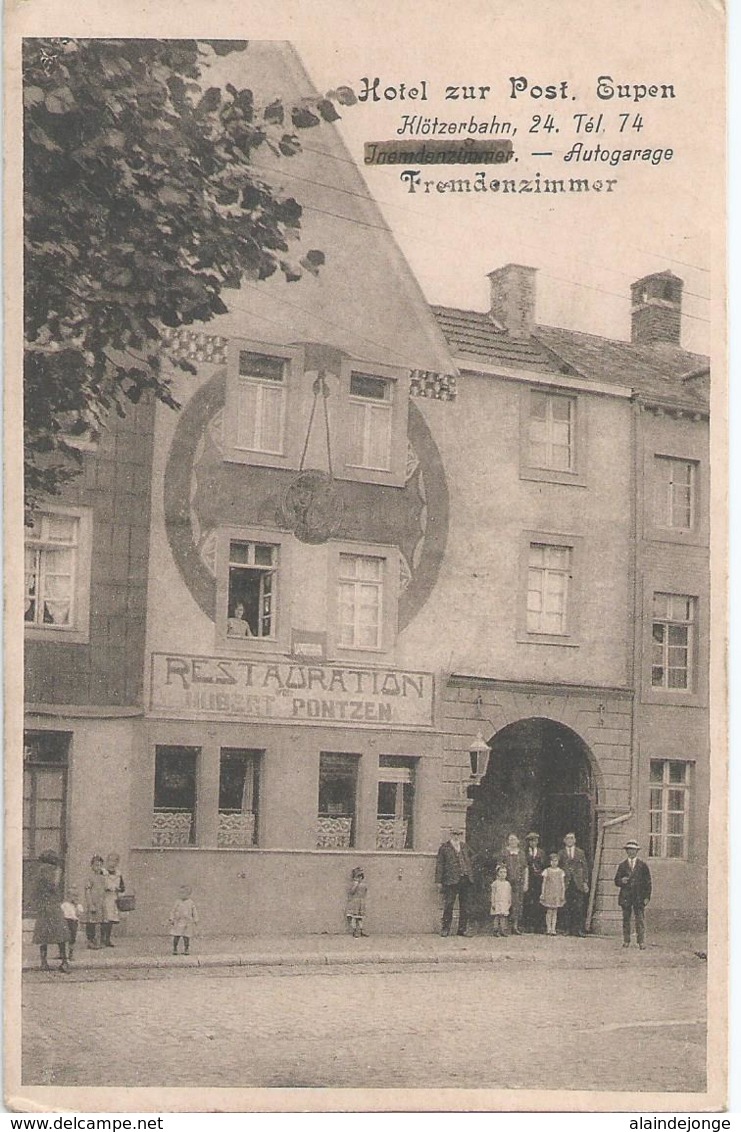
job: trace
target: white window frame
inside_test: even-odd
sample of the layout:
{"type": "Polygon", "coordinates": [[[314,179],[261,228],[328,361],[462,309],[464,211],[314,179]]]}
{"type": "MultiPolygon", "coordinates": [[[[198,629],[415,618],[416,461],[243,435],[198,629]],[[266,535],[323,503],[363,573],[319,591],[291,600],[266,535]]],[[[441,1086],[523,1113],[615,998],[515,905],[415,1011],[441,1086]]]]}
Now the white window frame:
{"type": "MultiPolygon", "coordinates": [[[[698,461],[693,459],[655,454],[654,465],[656,472],[656,509],[655,522],[657,527],[678,532],[691,532],[695,530],[697,522],[697,495],[698,461]],[[675,489],[689,492],[689,524],[673,521],[677,507],[675,489]],[[674,474],[680,468],[689,470],[689,483],[675,483],[674,474]]],[[[687,510],[684,503],[679,510],[687,510]]]]}
{"type": "Polygon", "coordinates": [[[573,573],[573,547],[567,544],[561,545],[543,542],[531,542],[529,547],[527,605],[527,631],[534,634],[563,636],[568,634],[570,607],[572,603],[571,584],[573,573]],[[553,578],[563,579],[563,607],[560,612],[561,624],[559,629],[544,627],[544,619],[548,616],[547,603],[549,592],[548,581],[553,578]],[[566,566],[560,567],[549,561],[549,556],[565,552],[566,566]],[[541,607],[539,611],[530,609],[530,593],[538,592],[541,600],[541,607]],[[534,563],[534,551],[543,551],[543,563],[534,563]],[[537,590],[532,585],[533,574],[538,574],[541,583],[537,590]],[[539,617],[540,624],[531,625],[531,615],[539,617]]]}
{"type": "Polygon", "coordinates": [[[583,487],[587,485],[585,471],[587,463],[586,454],[586,402],[583,396],[572,389],[527,383],[520,389],[520,478],[583,487]],[[569,468],[555,468],[546,463],[534,463],[531,457],[531,424],[533,399],[536,395],[546,398],[547,409],[546,429],[550,420],[552,434],[552,405],[555,399],[569,401],[569,468]]]}
{"type": "Polygon", "coordinates": [[[681,759],[652,759],[649,763],[649,843],[648,858],[669,861],[686,861],[688,857],[690,809],[692,784],[690,780],[692,763],[681,759]],[[670,814],[683,814],[683,834],[671,834],[668,829],[670,814]],[[669,808],[670,791],[681,792],[684,804],[681,810],[669,808]],[[683,781],[679,783],[670,781],[670,768],[672,764],[682,765],[684,773],[683,781]],[[651,779],[651,767],[655,764],[662,764],[662,780],[659,784],[651,779]],[[668,854],[667,849],[669,841],[676,841],[681,839],[682,854],[668,854]],[[660,791],[661,806],[657,808],[652,805],[652,791],[660,791]],[[652,831],[654,814],[660,815],[660,832],[652,831]],[[655,851],[657,841],[659,852],[655,851]]]}
{"type": "MultiPolygon", "coordinates": [[[[350,657],[387,654],[392,650],[396,639],[400,583],[399,548],[382,545],[345,542],[331,542],[330,547],[328,578],[329,591],[328,608],[334,611],[331,621],[331,630],[329,644],[330,650],[334,655],[350,657]],[[341,644],[340,584],[342,580],[341,556],[381,559],[379,617],[379,632],[377,645],[341,644]]],[[[358,579],[358,584],[363,584],[362,579],[358,579]]]]}
{"type": "Polygon", "coordinates": [[[289,598],[290,592],[290,536],[285,532],[255,527],[227,527],[219,529],[217,541],[217,601],[216,640],[225,649],[240,653],[247,651],[266,652],[288,649],[290,626],[289,598]],[[231,562],[231,545],[235,542],[256,545],[268,545],[275,548],[275,563],[273,567],[273,588],[271,594],[271,634],[267,636],[233,636],[229,634],[229,587],[230,565],[243,565],[231,562]]]}
{"type": "Polygon", "coordinates": [[[697,596],[687,594],[678,594],[666,591],[655,591],[652,597],[650,651],[650,681],[653,690],[668,693],[672,695],[685,695],[694,691],[695,660],[697,613],[697,596]],[[680,668],[676,665],[669,665],[670,655],[668,650],[673,647],[685,650],[687,659],[686,668],[680,668]],[[671,645],[669,639],[671,626],[685,627],[687,631],[686,645],[671,645]],[[682,686],[670,686],[669,681],[669,673],[673,670],[686,671],[686,683],[682,686]],[[690,617],[684,618],[673,616],[674,602],[689,603],[690,617]],[[668,599],[670,612],[660,617],[656,612],[656,598],[668,599]],[[660,643],[662,651],[662,664],[657,664],[654,659],[655,649],[660,643]],[[663,641],[657,642],[654,635],[657,626],[663,627],[663,641]],[[662,681],[658,683],[654,682],[654,668],[662,668],[662,681]]]}
{"type": "Polygon", "coordinates": [[[401,487],[405,485],[408,446],[407,433],[410,380],[410,372],[400,367],[357,359],[345,359],[341,363],[339,397],[335,405],[330,397],[329,406],[332,424],[332,443],[338,450],[336,473],[338,478],[401,487]],[[368,456],[370,422],[374,413],[387,412],[389,416],[387,467],[379,467],[357,462],[356,454],[351,451],[351,429],[349,425],[351,414],[359,408],[364,410],[364,457],[368,456]],[[359,375],[381,379],[387,384],[388,398],[382,401],[352,393],[352,375],[359,375]]]}
{"type": "Polygon", "coordinates": [[[263,466],[297,468],[300,456],[299,434],[302,400],[301,384],[304,371],[305,351],[301,348],[245,339],[231,339],[228,349],[226,408],[224,420],[225,454],[227,460],[263,466]],[[240,436],[241,399],[246,385],[255,390],[259,404],[267,393],[281,387],[280,426],[280,442],[274,449],[260,445],[260,429],[256,423],[252,438],[240,436]],[[278,383],[270,379],[241,373],[241,359],[244,354],[259,355],[283,365],[282,381],[278,383]]]}
{"type": "MultiPolygon", "coordinates": [[[[576,407],[575,398],[571,395],[558,391],[542,389],[531,389],[529,397],[528,442],[527,462],[530,467],[563,473],[575,472],[576,459],[575,442],[576,407]],[[556,418],[554,418],[554,406],[556,402],[568,405],[568,442],[566,446],[568,453],[568,464],[565,468],[553,462],[553,448],[565,446],[555,444],[554,437],[556,418]],[[532,409],[534,397],[544,398],[546,407],[545,428],[545,445],[546,451],[545,462],[538,462],[532,458],[532,425],[534,418],[532,409]]],[[[565,423],[559,419],[558,424],[565,423]]]]}
{"type": "Polygon", "coordinates": [[[517,641],[521,643],[565,647],[580,647],[581,622],[580,609],[582,602],[584,540],[582,536],[565,533],[525,530],[520,535],[519,591],[517,623],[517,641]],[[532,548],[537,546],[570,550],[564,629],[560,632],[529,629],[528,600],[532,554],[532,548]]]}
{"type": "Polygon", "coordinates": [[[384,588],[386,561],[384,557],[340,552],[338,571],[338,643],[340,647],[366,651],[377,651],[381,647],[383,638],[384,588]],[[364,608],[370,608],[369,603],[361,600],[363,591],[369,591],[375,595],[375,600],[372,605],[376,615],[375,628],[375,640],[371,643],[360,643],[363,627],[361,613],[364,608]],[[350,606],[353,613],[352,623],[349,627],[351,631],[352,641],[343,640],[343,630],[346,626],[342,613],[347,602],[343,600],[343,592],[349,590],[352,594],[350,606]],[[364,574],[364,566],[368,570],[364,574]],[[354,568],[350,569],[351,562],[354,568]]]}
{"type": "MultiPolygon", "coordinates": [[[[24,621],[25,637],[30,640],[58,641],[64,643],[88,643],[89,637],[91,568],[92,552],[92,513],[90,509],[43,505],[35,514],[42,533],[47,517],[74,519],[76,523],[76,538],[73,544],[42,537],[35,540],[27,529],[23,554],[29,547],[37,550],[41,561],[46,548],[67,547],[74,552],[71,576],[71,608],[69,624],[57,624],[24,621]]],[[[41,592],[36,594],[37,610],[43,602],[43,580],[39,588],[41,592]]],[[[43,579],[43,569],[38,576],[43,579]]]]}
{"type": "Polygon", "coordinates": [[[389,472],[391,467],[391,460],[394,384],[391,380],[376,374],[366,374],[359,370],[352,370],[350,375],[349,414],[350,418],[348,432],[351,438],[354,433],[353,418],[360,414],[362,424],[361,453],[353,452],[348,449],[348,463],[350,467],[379,472],[389,472]],[[354,378],[370,378],[381,383],[384,390],[384,398],[372,398],[353,391],[353,382],[354,378]],[[383,463],[372,463],[373,432],[378,426],[376,422],[381,422],[385,452],[383,463]]]}

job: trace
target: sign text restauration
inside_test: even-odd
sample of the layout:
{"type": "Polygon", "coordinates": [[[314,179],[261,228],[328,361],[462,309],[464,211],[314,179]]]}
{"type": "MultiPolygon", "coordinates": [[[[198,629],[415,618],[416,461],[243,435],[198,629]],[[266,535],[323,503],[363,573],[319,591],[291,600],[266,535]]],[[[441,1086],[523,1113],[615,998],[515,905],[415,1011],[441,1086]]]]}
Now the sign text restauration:
{"type": "Polygon", "coordinates": [[[179,717],[216,717],[239,721],[248,719],[265,721],[412,727],[433,725],[433,676],[429,673],[305,663],[293,661],[264,661],[154,653],[152,659],[151,707],[153,712],[179,717]]]}

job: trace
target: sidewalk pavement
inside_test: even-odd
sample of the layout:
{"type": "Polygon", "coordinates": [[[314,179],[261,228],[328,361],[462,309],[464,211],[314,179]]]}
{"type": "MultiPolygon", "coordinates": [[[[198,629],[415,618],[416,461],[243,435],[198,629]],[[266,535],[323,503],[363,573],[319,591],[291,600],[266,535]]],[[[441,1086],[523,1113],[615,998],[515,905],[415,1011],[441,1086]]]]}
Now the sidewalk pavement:
{"type": "MultiPolygon", "coordinates": [[[[641,954],[635,945],[623,950],[621,937],[589,936],[583,939],[565,936],[524,935],[496,938],[488,934],[445,938],[432,934],[354,938],[346,934],[330,934],[275,937],[254,936],[244,937],[200,936],[192,938],[190,955],[172,955],[170,936],[123,936],[115,939],[113,949],[88,950],[84,936],[75,946],[72,967],[74,971],[113,971],[127,969],[249,967],[322,967],[338,965],[422,965],[495,962],[548,963],[557,967],[610,968],[628,961],[661,967],[698,964],[705,956],[708,946],[702,933],[661,933],[650,936],[646,950],[641,954]]],[[[23,945],[23,971],[39,969],[39,950],[26,940],[23,945]]],[[[53,944],[49,949],[52,970],[58,965],[53,944]]]]}

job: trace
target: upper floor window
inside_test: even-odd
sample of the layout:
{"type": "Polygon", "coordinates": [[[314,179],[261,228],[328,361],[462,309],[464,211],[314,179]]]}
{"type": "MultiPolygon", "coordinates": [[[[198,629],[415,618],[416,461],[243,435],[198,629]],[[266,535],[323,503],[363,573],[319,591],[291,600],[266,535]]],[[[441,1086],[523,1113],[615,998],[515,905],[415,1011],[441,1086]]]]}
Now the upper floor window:
{"type": "Polygon", "coordinates": [[[692,596],[662,593],[655,593],[653,598],[651,683],[654,688],[661,688],[673,691],[691,691],[696,607],[696,599],[692,596]]]}
{"type": "Polygon", "coordinates": [[[275,636],[275,609],[278,563],[278,546],[266,543],[236,540],[229,540],[227,637],[240,638],[252,637],[267,638],[275,636]]]}
{"type": "Polygon", "coordinates": [[[286,390],[285,374],[286,362],[283,358],[264,355],[241,349],[238,356],[238,391],[237,404],[236,447],[262,453],[281,455],[284,450],[284,437],[286,390]]]}
{"type": "Polygon", "coordinates": [[[661,456],[656,456],[655,461],[657,486],[656,499],[656,522],[657,526],[679,530],[692,530],[696,523],[696,495],[697,465],[695,461],[661,456]]]}
{"type": "Polygon", "coordinates": [[[393,383],[385,378],[359,372],[352,372],[350,376],[349,420],[349,439],[348,462],[351,466],[386,471],[390,470],[391,450],[392,401],[393,383]]]}
{"type": "Polygon", "coordinates": [[[528,462],[531,467],[564,472],[575,470],[575,398],[567,395],[531,389],[529,403],[528,440],[528,462]]]}
{"type": "Polygon", "coordinates": [[[689,810],[689,763],[677,760],[650,760],[650,828],[649,857],[682,858],[687,857],[687,822],[689,810]]]}
{"type": "Polygon", "coordinates": [[[528,633],[551,634],[566,634],[568,627],[568,609],[569,585],[572,572],[572,547],[531,542],[529,550],[527,598],[527,629],[528,633]]]}
{"type": "Polygon", "coordinates": [[[67,639],[80,640],[87,636],[89,609],[90,562],[90,517],[88,512],[80,511],[73,512],[61,509],[35,513],[32,527],[26,529],[25,548],[25,589],[24,620],[28,630],[43,633],[59,631],[67,639]]]}
{"type": "Polygon", "coordinates": [[[385,561],[380,557],[341,553],[339,557],[339,645],[343,647],[377,649],[382,648],[384,567],[385,561]]]}

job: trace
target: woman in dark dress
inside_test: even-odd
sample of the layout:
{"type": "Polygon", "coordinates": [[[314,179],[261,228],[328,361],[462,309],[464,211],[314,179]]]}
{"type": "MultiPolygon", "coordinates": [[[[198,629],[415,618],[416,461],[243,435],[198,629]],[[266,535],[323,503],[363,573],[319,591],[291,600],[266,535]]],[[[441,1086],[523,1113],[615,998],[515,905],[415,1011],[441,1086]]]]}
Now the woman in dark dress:
{"type": "Polygon", "coordinates": [[[47,951],[50,943],[59,945],[60,971],[66,973],[70,970],[67,958],[67,945],[69,938],[69,931],[61,909],[62,895],[60,888],[61,868],[62,861],[54,851],[46,851],[40,855],[35,891],[37,914],[34,927],[33,942],[40,946],[41,970],[49,970],[47,951]]]}

